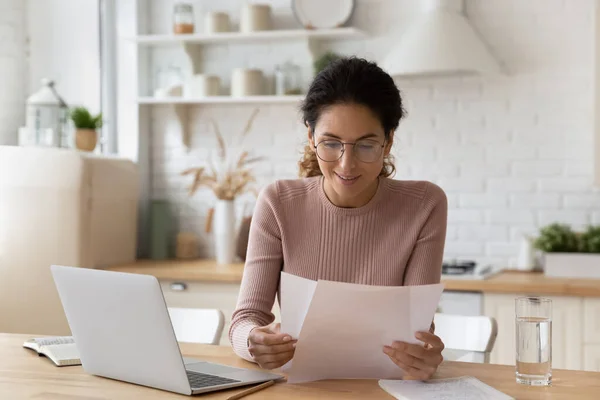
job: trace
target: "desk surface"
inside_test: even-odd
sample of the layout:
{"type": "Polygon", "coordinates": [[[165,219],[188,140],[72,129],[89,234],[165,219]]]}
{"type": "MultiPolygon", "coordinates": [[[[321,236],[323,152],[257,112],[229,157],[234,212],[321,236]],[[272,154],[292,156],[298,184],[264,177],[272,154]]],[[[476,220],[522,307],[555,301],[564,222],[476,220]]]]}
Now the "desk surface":
{"type": "MultiPolygon", "coordinates": [[[[0,334],[0,399],[30,399],[69,400],[76,399],[98,400],[113,399],[181,399],[189,397],[154,389],[89,375],[84,372],[81,366],[57,367],[49,360],[28,349],[22,348],[22,343],[33,335],[0,334]]],[[[509,366],[476,364],[453,362],[443,362],[437,377],[449,377],[470,375],[518,399],[565,399],[597,399],[600,388],[600,373],[593,372],[554,370],[553,387],[525,387],[515,383],[514,368],[509,366]]],[[[287,400],[320,398],[335,399],[393,399],[379,387],[376,380],[330,380],[301,384],[280,383],[243,399],[287,400]]],[[[239,367],[256,368],[253,364],[244,361],[235,356],[230,348],[221,346],[200,345],[183,343],[181,348],[184,355],[239,367]]],[[[224,399],[242,389],[234,389],[196,397],[204,399],[224,399]]]]}
{"type": "MultiPolygon", "coordinates": [[[[535,272],[521,272],[507,270],[485,280],[467,280],[443,278],[446,290],[465,291],[472,291],[488,293],[520,293],[524,294],[576,296],[587,297],[600,297],[600,279],[571,279],[546,277],[543,273],[535,272]]],[[[244,264],[240,263],[225,265],[217,265],[214,260],[166,260],[162,261],[146,260],[139,260],[133,263],[111,266],[104,269],[108,270],[152,275],[162,280],[173,281],[199,281],[203,282],[239,284],[242,279],[244,264]]]]}

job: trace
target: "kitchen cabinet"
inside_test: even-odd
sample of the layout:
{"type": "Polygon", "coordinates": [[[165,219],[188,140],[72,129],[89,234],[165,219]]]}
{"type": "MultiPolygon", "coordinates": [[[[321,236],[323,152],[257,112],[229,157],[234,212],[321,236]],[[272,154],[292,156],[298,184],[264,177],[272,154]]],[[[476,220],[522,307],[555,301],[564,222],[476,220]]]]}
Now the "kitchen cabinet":
{"type": "Polygon", "coordinates": [[[483,294],[480,292],[456,291],[444,291],[441,296],[440,302],[438,306],[438,313],[455,314],[469,316],[475,316],[482,315],[483,311],[483,294]]]}
{"type": "Polygon", "coordinates": [[[587,371],[600,371],[600,344],[590,344],[583,347],[583,369],[587,371]]]}
{"type": "Polygon", "coordinates": [[[583,303],[584,309],[584,340],[586,344],[596,344],[600,345],[600,299],[596,298],[586,298],[583,303]]]}
{"type": "MultiPolygon", "coordinates": [[[[583,369],[584,365],[583,355],[584,351],[584,303],[589,300],[580,297],[562,296],[549,296],[553,303],[552,308],[553,319],[552,326],[552,367],[560,369],[583,369]]],[[[519,294],[484,294],[484,315],[496,318],[498,326],[498,333],[495,345],[490,357],[490,363],[515,365],[516,343],[515,318],[515,299],[519,294]]]]}
{"type": "MultiPolygon", "coordinates": [[[[168,307],[210,308],[216,308],[221,310],[224,314],[225,318],[225,322],[220,344],[223,345],[228,345],[228,333],[231,323],[231,318],[236,306],[240,285],[236,283],[225,283],[203,282],[184,281],[160,280],[161,287],[168,307]]],[[[280,322],[280,313],[278,303],[279,302],[275,301],[273,312],[277,321],[280,322]]]]}
{"type": "Polygon", "coordinates": [[[590,371],[600,371],[600,299],[594,298],[585,298],[583,305],[584,309],[583,313],[584,317],[583,326],[584,333],[583,362],[583,367],[582,369],[590,371]]]}
{"type": "Polygon", "coordinates": [[[515,365],[515,341],[514,300],[514,296],[510,295],[484,294],[483,304],[483,314],[496,319],[498,328],[498,332],[492,352],[490,354],[490,362],[496,364],[502,364],[515,365]]]}
{"type": "Polygon", "coordinates": [[[589,371],[600,371],[600,345],[584,345],[584,364],[582,369],[589,371]]]}

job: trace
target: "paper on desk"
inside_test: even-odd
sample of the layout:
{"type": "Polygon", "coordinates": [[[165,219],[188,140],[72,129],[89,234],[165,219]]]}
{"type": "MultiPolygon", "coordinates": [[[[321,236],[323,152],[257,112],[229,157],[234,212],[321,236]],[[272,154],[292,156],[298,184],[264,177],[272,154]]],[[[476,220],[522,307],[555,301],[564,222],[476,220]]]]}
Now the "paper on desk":
{"type": "Polygon", "coordinates": [[[284,369],[288,374],[288,383],[297,383],[323,379],[372,378],[401,378],[404,372],[383,353],[383,346],[391,344],[395,340],[418,343],[413,334],[419,330],[428,331],[443,289],[443,284],[417,286],[389,287],[353,284],[320,280],[316,283],[312,299],[308,302],[311,284],[300,281],[305,278],[282,276],[282,284],[294,282],[296,289],[287,291],[283,285],[281,305],[282,332],[297,333],[290,330],[300,328],[293,363],[287,363],[284,369]],[[288,295],[298,295],[295,290],[304,290],[305,294],[300,294],[297,301],[287,299],[288,295]],[[303,309],[308,303],[308,312],[303,309]]]}
{"type": "Polygon", "coordinates": [[[449,400],[458,399],[481,400],[513,400],[515,399],[497,390],[473,377],[456,377],[458,378],[436,379],[427,381],[405,380],[380,380],[379,384],[382,389],[397,399],[408,400],[418,399],[419,400],[436,400],[440,399],[449,400]]]}

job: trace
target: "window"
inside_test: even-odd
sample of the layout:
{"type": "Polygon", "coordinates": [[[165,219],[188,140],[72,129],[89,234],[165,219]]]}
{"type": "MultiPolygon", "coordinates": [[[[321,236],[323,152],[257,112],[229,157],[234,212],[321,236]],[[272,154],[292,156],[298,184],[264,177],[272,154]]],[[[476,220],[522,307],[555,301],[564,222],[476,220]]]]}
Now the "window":
{"type": "Polygon", "coordinates": [[[117,145],[117,131],[116,127],[117,115],[117,111],[116,92],[117,88],[116,57],[116,5],[115,0],[99,0],[99,39],[101,92],[101,107],[104,120],[104,124],[102,130],[102,144],[101,151],[105,154],[115,154],[118,152],[117,145]]]}

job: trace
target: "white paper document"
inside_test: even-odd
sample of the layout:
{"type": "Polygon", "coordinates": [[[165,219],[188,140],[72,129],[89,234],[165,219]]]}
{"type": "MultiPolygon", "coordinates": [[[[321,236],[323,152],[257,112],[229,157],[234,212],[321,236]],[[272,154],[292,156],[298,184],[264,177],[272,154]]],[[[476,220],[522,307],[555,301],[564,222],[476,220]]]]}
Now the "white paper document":
{"type": "Polygon", "coordinates": [[[317,285],[316,281],[303,278],[283,272],[281,274],[281,291],[282,295],[281,304],[281,310],[286,309],[286,315],[281,322],[280,331],[288,334],[297,339],[300,335],[301,329],[317,285]]]}
{"type": "Polygon", "coordinates": [[[293,360],[282,368],[288,375],[288,383],[297,383],[325,379],[400,379],[405,373],[383,353],[383,345],[390,345],[396,340],[411,343],[419,343],[413,335],[418,331],[428,331],[443,290],[443,284],[415,286],[391,287],[353,284],[322,280],[314,281],[281,272],[281,333],[288,333],[298,340],[293,360]]]}
{"type": "Polygon", "coordinates": [[[400,400],[511,400],[515,399],[497,390],[473,377],[456,377],[458,378],[437,379],[426,381],[404,380],[379,380],[379,386],[391,395],[400,400]]]}

